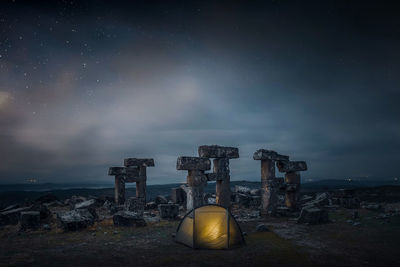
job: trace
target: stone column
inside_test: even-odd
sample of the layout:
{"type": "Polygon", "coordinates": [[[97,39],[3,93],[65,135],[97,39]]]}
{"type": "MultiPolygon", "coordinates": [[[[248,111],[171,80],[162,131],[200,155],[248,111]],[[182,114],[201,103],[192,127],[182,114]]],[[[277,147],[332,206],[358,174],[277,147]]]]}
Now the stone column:
{"type": "Polygon", "coordinates": [[[110,166],[109,171],[108,175],[115,176],[115,203],[119,205],[120,205],[124,204],[125,200],[125,187],[126,171],[124,167],[111,167],[110,166]]]}
{"type": "Polygon", "coordinates": [[[139,169],[139,174],[140,180],[136,182],[136,197],[141,198],[143,198],[145,203],[146,203],[146,182],[147,178],[146,173],[146,167],[144,166],[140,166],[139,169]]]}
{"type": "Polygon", "coordinates": [[[210,160],[206,158],[192,157],[178,157],[176,169],[179,170],[187,170],[188,172],[187,180],[188,188],[186,188],[186,209],[190,210],[204,205],[204,188],[207,183],[207,179],[203,171],[209,170],[211,166],[210,160]]]}
{"type": "Polygon", "coordinates": [[[261,160],[261,209],[260,213],[264,216],[269,215],[274,215],[276,210],[277,200],[277,192],[279,189],[277,180],[275,176],[275,160],[287,160],[290,158],[287,156],[281,155],[274,151],[262,149],[255,151],[253,158],[255,160],[261,160]]]}
{"type": "Polygon", "coordinates": [[[231,202],[230,180],[230,176],[229,159],[239,158],[238,148],[232,147],[226,147],[215,145],[205,145],[199,147],[198,152],[200,157],[205,158],[214,158],[213,163],[213,173],[206,174],[209,181],[214,180],[216,181],[216,204],[220,205],[226,208],[230,208],[231,202]]]}
{"type": "Polygon", "coordinates": [[[154,159],[150,158],[128,158],[124,160],[124,165],[127,167],[128,171],[128,178],[129,182],[136,182],[136,197],[138,198],[142,198],[144,203],[146,203],[146,194],[147,172],[147,167],[151,167],[155,166],[154,161],[154,159]]]}
{"type": "Polygon", "coordinates": [[[285,172],[285,182],[286,186],[285,199],[285,206],[291,209],[297,209],[298,201],[300,193],[300,175],[299,171],[303,171],[307,170],[307,166],[306,162],[302,161],[278,161],[276,165],[277,165],[279,172],[285,172]]]}

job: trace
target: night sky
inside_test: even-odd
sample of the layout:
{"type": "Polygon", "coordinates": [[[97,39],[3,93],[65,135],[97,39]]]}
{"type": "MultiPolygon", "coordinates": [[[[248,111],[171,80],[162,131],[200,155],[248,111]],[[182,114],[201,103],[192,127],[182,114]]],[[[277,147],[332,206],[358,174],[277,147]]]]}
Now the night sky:
{"type": "Polygon", "coordinates": [[[231,176],[233,180],[260,180],[260,162],[252,159],[253,152],[260,148],[271,149],[290,156],[292,160],[306,160],[310,169],[301,177],[317,179],[375,176],[399,176],[400,160],[400,10],[389,2],[309,1],[220,2],[214,1],[189,2],[152,1],[125,3],[114,1],[60,1],[0,1],[0,183],[19,183],[33,177],[42,182],[72,183],[79,182],[112,182],[114,178],[107,176],[108,166],[121,166],[125,157],[153,157],[157,166],[148,170],[148,184],[186,181],[187,172],[175,170],[177,156],[197,156],[198,145],[213,144],[239,147],[240,159],[231,160],[231,176]]]}

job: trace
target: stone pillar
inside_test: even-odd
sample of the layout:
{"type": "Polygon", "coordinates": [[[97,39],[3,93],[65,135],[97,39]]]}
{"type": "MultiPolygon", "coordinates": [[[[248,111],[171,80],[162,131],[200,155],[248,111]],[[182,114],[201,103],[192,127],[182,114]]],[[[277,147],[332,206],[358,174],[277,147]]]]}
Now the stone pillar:
{"type": "Polygon", "coordinates": [[[140,180],[136,182],[136,197],[138,198],[142,198],[144,199],[144,203],[146,203],[146,182],[147,178],[146,173],[146,167],[144,166],[140,166],[139,169],[139,174],[140,180]]]}
{"type": "Polygon", "coordinates": [[[154,166],[154,159],[149,159],[129,158],[124,160],[125,167],[110,167],[108,174],[114,176],[115,176],[115,202],[119,205],[124,204],[125,200],[125,183],[136,182],[136,198],[142,198],[143,203],[146,203],[146,182],[147,178],[146,171],[146,167],[150,167],[154,166]]]}
{"type": "Polygon", "coordinates": [[[260,213],[264,216],[269,215],[274,215],[276,208],[278,196],[277,197],[277,192],[279,188],[278,182],[275,176],[275,160],[287,160],[290,158],[287,156],[281,155],[274,151],[262,149],[255,151],[253,158],[255,160],[261,160],[261,209],[260,213]]]}
{"type": "Polygon", "coordinates": [[[144,203],[146,203],[146,195],[147,173],[147,167],[151,167],[155,166],[154,161],[152,158],[128,158],[124,160],[124,165],[127,167],[128,179],[129,182],[136,182],[136,197],[138,198],[142,198],[144,203]]]}
{"type": "Polygon", "coordinates": [[[207,179],[204,173],[205,170],[209,170],[211,166],[210,160],[206,158],[192,157],[178,157],[176,169],[179,170],[187,170],[188,172],[187,180],[188,188],[185,189],[186,193],[186,209],[190,210],[204,205],[204,188],[207,183],[207,179]]]}
{"type": "Polygon", "coordinates": [[[115,203],[119,205],[120,205],[124,204],[125,200],[125,185],[126,171],[124,167],[110,167],[109,170],[109,175],[115,176],[115,203]]]}
{"type": "Polygon", "coordinates": [[[206,174],[208,181],[215,180],[216,182],[216,204],[220,205],[226,208],[230,208],[231,202],[230,180],[230,176],[229,159],[239,158],[238,148],[232,147],[226,147],[214,145],[209,146],[205,145],[199,147],[198,151],[200,157],[205,158],[214,158],[213,163],[213,173],[206,174]]]}
{"type": "Polygon", "coordinates": [[[285,199],[285,206],[291,209],[296,209],[298,205],[298,201],[300,193],[300,175],[299,171],[303,171],[307,170],[307,164],[303,161],[278,161],[276,165],[277,165],[279,172],[285,172],[285,182],[286,186],[285,199]]]}

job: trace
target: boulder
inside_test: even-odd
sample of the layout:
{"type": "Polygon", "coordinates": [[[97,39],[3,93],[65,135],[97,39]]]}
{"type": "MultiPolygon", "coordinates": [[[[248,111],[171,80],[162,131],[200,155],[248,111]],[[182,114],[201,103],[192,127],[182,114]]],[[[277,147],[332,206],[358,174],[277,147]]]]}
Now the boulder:
{"type": "Polygon", "coordinates": [[[15,204],[8,206],[1,210],[0,212],[3,212],[19,208],[21,206],[18,204],[15,204]]]}
{"type": "Polygon", "coordinates": [[[146,204],[145,209],[148,210],[153,209],[157,209],[158,206],[157,205],[155,202],[149,202],[147,203],[146,204]]]}
{"type": "Polygon", "coordinates": [[[236,196],[235,202],[240,206],[247,207],[249,206],[250,199],[248,195],[240,193],[238,193],[234,196],[236,196]]]}
{"type": "Polygon", "coordinates": [[[234,191],[238,193],[246,194],[250,194],[251,190],[249,187],[245,186],[236,185],[234,191]]]}
{"type": "Polygon", "coordinates": [[[81,202],[75,204],[74,209],[87,209],[93,207],[97,206],[96,205],[96,199],[91,199],[81,202]]]}
{"type": "Polygon", "coordinates": [[[125,208],[125,206],[123,205],[113,205],[112,207],[111,205],[110,211],[109,209],[110,214],[114,214],[124,210],[125,208]]]}
{"type": "Polygon", "coordinates": [[[21,230],[36,229],[38,229],[40,226],[40,212],[38,211],[23,211],[25,212],[21,212],[20,222],[21,226],[21,230]]]}
{"type": "Polygon", "coordinates": [[[75,205],[78,203],[83,202],[87,200],[85,197],[79,196],[72,196],[71,198],[65,201],[65,204],[70,205],[70,208],[73,209],[74,209],[75,205]]]}
{"type": "Polygon", "coordinates": [[[113,221],[115,226],[135,226],[139,227],[142,226],[146,226],[146,223],[142,216],[139,216],[137,213],[129,211],[120,211],[113,215],[113,221]]]}
{"type": "Polygon", "coordinates": [[[167,198],[161,195],[160,195],[156,197],[155,200],[156,205],[163,204],[167,204],[168,202],[167,198]]]}
{"type": "Polygon", "coordinates": [[[268,232],[269,230],[269,228],[264,224],[258,224],[256,227],[256,231],[259,232],[268,232]]]}
{"type": "Polygon", "coordinates": [[[177,188],[172,188],[171,191],[171,199],[173,203],[178,204],[183,204],[185,200],[185,193],[183,189],[179,187],[177,188]]]}
{"type": "Polygon", "coordinates": [[[87,209],[76,209],[78,210],[73,210],[57,214],[57,218],[61,226],[67,231],[74,231],[85,228],[90,225],[93,225],[95,219],[91,212],[87,209]]]}
{"type": "Polygon", "coordinates": [[[125,202],[124,207],[125,205],[125,210],[137,213],[139,216],[143,216],[143,214],[145,206],[145,202],[144,198],[130,197],[125,202]]]}
{"type": "Polygon", "coordinates": [[[299,218],[297,219],[297,223],[304,224],[302,223],[315,224],[329,223],[329,218],[328,211],[326,210],[314,207],[305,207],[301,210],[299,218]]]}
{"type": "Polygon", "coordinates": [[[179,213],[179,205],[175,204],[159,204],[158,207],[161,219],[162,218],[176,218],[179,213]]]}
{"type": "Polygon", "coordinates": [[[20,219],[21,212],[30,210],[31,207],[20,207],[22,208],[13,209],[5,211],[0,213],[0,226],[5,225],[17,225],[20,219]]]}
{"type": "Polygon", "coordinates": [[[111,209],[114,205],[114,203],[109,201],[110,200],[105,200],[103,206],[105,209],[110,210],[111,210],[111,209]]]}
{"type": "Polygon", "coordinates": [[[253,196],[260,196],[261,194],[261,189],[252,189],[251,191],[250,189],[250,194],[253,196]]]}

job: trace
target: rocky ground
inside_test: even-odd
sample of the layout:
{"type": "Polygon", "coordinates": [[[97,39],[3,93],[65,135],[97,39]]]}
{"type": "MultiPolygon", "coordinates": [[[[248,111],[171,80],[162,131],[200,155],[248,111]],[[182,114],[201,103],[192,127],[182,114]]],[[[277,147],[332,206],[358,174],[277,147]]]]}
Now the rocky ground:
{"type": "MultiPolygon", "coordinates": [[[[157,204],[165,203],[169,199],[156,199],[158,203],[149,203],[141,218],[135,215],[115,226],[115,215],[127,209],[113,205],[106,199],[74,197],[62,202],[50,196],[40,199],[16,213],[28,212],[26,221],[22,221],[21,217],[17,218],[17,223],[10,223],[9,213],[22,207],[10,207],[5,211],[1,211],[0,222],[0,265],[63,266],[106,266],[121,265],[164,266],[236,266],[245,264],[257,266],[266,265],[305,266],[398,266],[400,262],[398,248],[400,237],[400,201],[380,202],[364,201],[354,196],[345,196],[350,192],[327,192],[302,197],[302,207],[313,210],[317,209],[327,213],[328,217],[309,215],[305,217],[308,222],[298,223],[302,213],[280,209],[274,217],[262,218],[253,204],[256,200],[257,192],[251,192],[244,188],[237,188],[235,194],[241,194],[233,203],[232,213],[238,221],[245,236],[246,245],[236,249],[219,251],[207,250],[194,250],[174,242],[173,235],[184,212],[181,208],[176,211],[168,209],[168,213],[180,213],[174,218],[161,218],[157,204]],[[74,210],[88,210],[83,216],[83,224],[73,228],[66,227],[61,218],[74,210]],[[130,226],[123,226],[125,222],[131,223],[130,226]],[[344,201],[337,198],[353,199],[344,201]],[[32,218],[38,215],[38,221],[32,218]]],[[[73,215],[72,219],[76,219],[78,215],[73,215]]]]}

